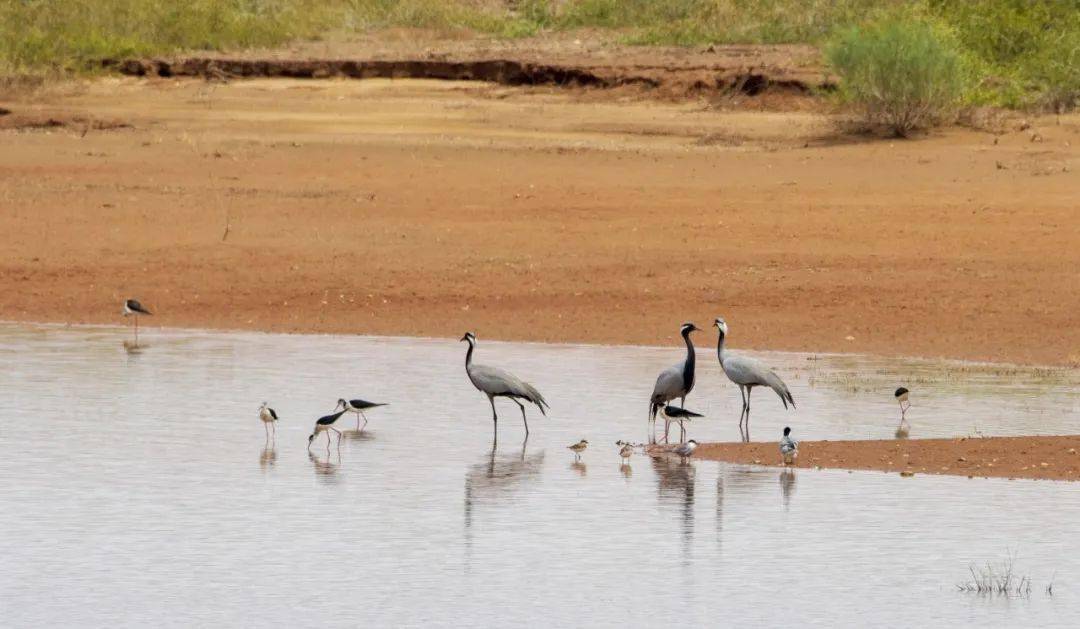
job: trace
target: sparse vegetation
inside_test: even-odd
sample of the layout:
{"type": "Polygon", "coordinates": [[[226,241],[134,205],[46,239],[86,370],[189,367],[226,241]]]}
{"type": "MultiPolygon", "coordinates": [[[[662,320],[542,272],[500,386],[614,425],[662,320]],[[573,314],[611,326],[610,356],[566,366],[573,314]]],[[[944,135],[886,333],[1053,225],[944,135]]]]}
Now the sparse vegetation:
{"type": "MultiPolygon", "coordinates": [[[[974,564],[969,565],[971,580],[955,584],[957,589],[962,592],[986,595],[1016,597],[1026,597],[1031,595],[1032,581],[1030,576],[1016,574],[1014,570],[1015,554],[1009,554],[1006,559],[997,564],[989,562],[981,566],[974,564]]],[[[1046,594],[1052,595],[1053,581],[1046,588],[1046,594]]]]}
{"type": "Polygon", "coordinates": [[[862,109],[868,122],[885,124],[896,136],[905,137],[913,130],[940,122],[954,114],[966,90],[964,60],[954,37],[946,27],[930,19],[904,14],[891,15],[867,25],[853,27],[839,34],[826,49],[827,60],[840,76],[842,97],[862,109]]]}
{"type": "MultiPolygon", "coordinates": [[[[944,61],[928,58],[929,48],[909,61],[948,67],[955,52],[968,61],[974,78],[963,92],[963,102],[1059,110],[1075,107],[1080,99],[1080,0],[186,0],[73,0],[61,3],[36,0],[0,2],[0,77],[79,73],[93,69],[100,58],[147,55],[199,49],[221,49],[277,45],[297,38],[315,38],[334,30],[361,32],[396,27],[473,31],[509,39],[579,29],[610,32],[612,40],[641,45],[698,45],[740,43],[806,43],[818,45],[854,37],[851,32],[869,33],[884,15],[903,15],[910,23],[897,26],[899,31],[915,35],[929,23],[935,34],[950,33],[944,61]]],[[[889,66],[913,75],[923,69],[889,66]]]]}

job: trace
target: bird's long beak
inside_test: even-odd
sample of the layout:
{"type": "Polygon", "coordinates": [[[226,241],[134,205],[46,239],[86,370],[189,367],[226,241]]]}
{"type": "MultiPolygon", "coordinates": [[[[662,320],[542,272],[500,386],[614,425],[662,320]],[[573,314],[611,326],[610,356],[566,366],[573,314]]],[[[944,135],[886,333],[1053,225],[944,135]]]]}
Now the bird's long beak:
{"type": "Polygon", "coordinates": [[[466,341],[468,337],[467,336],[463,336],[459,341],[460,342],[466,341]]]}

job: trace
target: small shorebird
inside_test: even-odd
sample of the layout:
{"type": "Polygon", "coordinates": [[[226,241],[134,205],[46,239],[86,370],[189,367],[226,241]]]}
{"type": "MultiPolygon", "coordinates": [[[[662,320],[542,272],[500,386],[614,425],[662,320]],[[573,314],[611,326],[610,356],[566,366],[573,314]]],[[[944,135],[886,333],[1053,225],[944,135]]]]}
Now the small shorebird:
{"type": "Polygon", "coordinates": [[[342,408],[347,411],[357,414],[357,430],[361,430],[360,421],[362,415],[365,428],[368,421],[363,411],[377,407],[387,405],[386,403],[375,403],[360,399],[355,399],[349,400],[343,399],[339,399],[337,408],[342,408]]]}
{"type": "Polygon", "coordinates": [[[588,448],[588,441],[582,438],[579,442],[567,447],[575,454],[575,460],[580,460],[582,453],[588,448]]]}
{"type": "Polygon", "coordinates": [[[691,439],[689,441],[676,447],[673,452],[681,458],[684,464],[690,456],[691,457],[693,453],[697,448],[698,444],[695,440],[691,439]]]}
{"type": "Polygon", "coordinates": [[[273,430],[276,437],[276,427],[273,423],[278,421],[278,416],[273,408],[270,408],[265,400],[259,408],[259,418],[264,424],[264,429],[267,433],[269,439],[271,427],[273,430]]]}
{"type": "Polygon", "coordinates": [[[703,417],[703,415],[686,409],[669,404],[664,406],[661,412],[665,419],[665,444],[667,441],[668,428],[671,422],[679,423],[680,428],[680,443],[684,442],[686,434],[684,423],[694,418],[698,418],[703,417]]]}
{"type": "Polygon", "coordinates": [[[621,446],[619,452],[623,464],[628,464],[634,453],[634,446],[628,442],[618,441],[615,445],[621,446]]]}
{"type": "Polygon", "coordinates": [[[906,412],[910,407],[910,403],[909,399],[910,391],[904,387],[898,387],[895,392],[894,395],[899,405],[901,412],[901,417],[900,424],[902,425],[906,420],[906,412]]]}
{"type": "Polygon", "coordinates": [[[133,316],[134,318],[134,330],[135,344],[138,345],[138,315],[143,314],[149,316],[153,314],[147,309],[136,299],[127,299],[124,303],[124,305],[122,313],[124,317],[133,316]]]}
{"type": "Polygon", "coordinates": [[[798,455],[798,442],[794,440],[790,437],[791,428],[786,426],[783,430],[783,436],[779,443],[779,449],[785,465],[792,465],[795,459],[798,455]]]}
{"type": "Polygon", "coordinates": [[[327,447],[328,453],[330,448],[330,436],[328,430],[337,433],[339,447],[341,440],[341,432],[334,428],[333,425],[346,411],[342,410],[332,414],[321,417],[316,421],[313,432],[309,437],[308,444],[309,451],[311,444],[319,433],[327,432],[327,447]]]}

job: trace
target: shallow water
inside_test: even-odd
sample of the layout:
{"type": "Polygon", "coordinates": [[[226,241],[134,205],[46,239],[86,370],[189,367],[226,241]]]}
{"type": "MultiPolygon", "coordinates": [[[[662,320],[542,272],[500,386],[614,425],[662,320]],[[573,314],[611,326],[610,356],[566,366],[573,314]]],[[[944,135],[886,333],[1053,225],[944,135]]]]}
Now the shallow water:
{"type": "MultiPolygon", "coordinates": [[[[613,441],[644,438],[646,401],[657,371],[680,358],[679,348],[613,348],[480,342],[476,360],[506,366],[535,383],[553,405],[549,419],[530,412],[532,435],[524,448],[517,406],[502,402],[499,445],[492,451],[490,408],[463,375],[464,344],[435,340],[145,330],[143,353],[125,353],[120,329],[0,325],[0,614],[3,626],[76,625],[510,625],[646,626],[672,623],[837,626],[1070,625],[1080,607],[1080,494],[1075,484],[800,470],[793,473],[696,461],[686,464],[637,456],[623,469],[613,441]],[[348,433],[340,448],[305,448],[312,421],[343,395],[392,402],[373,412],[363,434],[348,433]],[[1015,552],[1017,571],[1035,580],[1028,598],[990,598],[956,592],[971,562],[998,561],[1015,552]],[[266,448],[255,408],[266,399],[282,416],[274,448],[266,448]],[[583,436],[593,443],[578,466],[565,446],[583,436]]],[[[755,392],[753,437],[772,440],[788,424],[800,439],[890,437],[898,415],[891,390],[902,383],[913,390],[912,437],[1078,432],[1080,426],[1075,374],[927,361],[764,353],[788,381],[800,408],[786,414],[775,395],[755,392]]],[[[703,347],[698,385],[686,405],[709,415],[690,429],[698,440],[737,439],[738,391],[721,379],[714,355],[703,347]]]]}

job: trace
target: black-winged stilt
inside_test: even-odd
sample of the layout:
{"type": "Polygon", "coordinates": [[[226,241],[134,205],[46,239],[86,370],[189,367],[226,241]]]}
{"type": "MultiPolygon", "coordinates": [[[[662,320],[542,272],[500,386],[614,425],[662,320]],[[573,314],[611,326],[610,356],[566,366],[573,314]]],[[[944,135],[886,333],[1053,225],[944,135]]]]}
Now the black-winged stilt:
{"type": "Polygon", "coordinates": [[[330,438],[329,431],[337,432],[338,444],[340,447],[341,436],[341,432],[334,428],[333,425],[346,411],[343,410],[320,418],[316,421],[313,432],[309,437],[308,449],[318,434],[323,432],[327,432],[327,447],[328,453],[330,448],[330,438]]]}
{"type": "Polygon", "coordinates": [[[147,309],[136,299],[127,299],[124,303],[122,314],[126,317],[130,316],[134,316],[134,330],[135,344],[138,345],[138,316],[141,314],[150,316],[152,313],[147,309]]]}
{"type": "Polygon", "coordinates": [[[269,439],[271,432],[272,428],[275,436],[276,436],[276,427],[274,424],[279,418],[274,409],[268,406],[267,402],[264,401],[259,408],[259,418],[264,424],[264,429],[269,439]]]}
{"type": "Polygon", "coordinates": [[[362,430],[360,423],[360,418],[363,417],[364,423],[365,428],[368,421],[364,412],[366,410],[377,407],[387,405],[387,403],[376,403],[360,399],[353,399],[349,400],[343,399],[339,399],[337,408],[341,408],[349,412],[357,414],[357,430],[362,430]]]}

